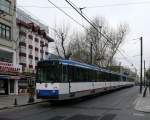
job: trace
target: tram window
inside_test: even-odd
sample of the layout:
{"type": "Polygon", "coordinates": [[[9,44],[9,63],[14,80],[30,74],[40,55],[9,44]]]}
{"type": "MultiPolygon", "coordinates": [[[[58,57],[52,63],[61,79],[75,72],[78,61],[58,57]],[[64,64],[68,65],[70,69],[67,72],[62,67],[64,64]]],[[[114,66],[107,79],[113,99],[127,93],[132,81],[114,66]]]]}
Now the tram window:
{"type": "Polygon", "coordinates": [[[99,71],[96,71],[96,82],[100,81],[99,80],[99,71]]]}
{"type": "Polygon", "coordinates": [[[76,67],[74,67],[74,81],[75,83],[78,79],[78,72],[76,67]]]}
{"type": "Polygon", "coordinates": [[[73,82],[74,80],[74,71],[72,66],[69,66],[68,69],[68,77],[69,81],[73,82]]]}
{"type": "Polygon", "coordinates": [[[61,66],[58,65],[54,65],[56,66],[49,66],[46,70],[46,74],[45,72],[46,76],[47,82],[51,82],[49,81],[56,82],[61,82],[60,75],[60,71],[59,67],[61,66]]]}
{"type": "Polygon", "coordinates": [[[67,66],[63,66],[63,82],[68,82],[67,76],[68,78],[67,70],[67,66]]]}

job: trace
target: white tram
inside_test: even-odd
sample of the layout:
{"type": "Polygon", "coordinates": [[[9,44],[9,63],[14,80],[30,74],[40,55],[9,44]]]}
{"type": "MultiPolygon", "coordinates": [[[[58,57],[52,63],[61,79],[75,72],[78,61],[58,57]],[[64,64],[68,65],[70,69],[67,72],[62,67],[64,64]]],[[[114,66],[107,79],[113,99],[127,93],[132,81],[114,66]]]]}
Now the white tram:
{"type": "Polygon", "coordinates": [[[68,60],[46,60],[38,62],[37,71],[36,88],[36,92],[37,98],[43,99],[58,100],[64,100],[73,99],[85,96],[87,96],[99,93],[105,91],[124,87],[133,86],[134,82],[135,81],[127,76],[128,75],[121,74],[114,72],[92,65],[90,65],[74,61],[68,60]]]}

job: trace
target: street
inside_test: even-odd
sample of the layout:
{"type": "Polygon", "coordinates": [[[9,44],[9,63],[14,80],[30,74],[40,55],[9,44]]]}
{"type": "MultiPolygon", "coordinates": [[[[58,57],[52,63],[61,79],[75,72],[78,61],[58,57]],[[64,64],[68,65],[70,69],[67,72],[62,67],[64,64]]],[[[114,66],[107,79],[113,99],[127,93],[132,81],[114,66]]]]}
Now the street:
{"type": "Polygon", "coordinates": [[[134,104],[135,106],[137,96],[139,91],[138,87],[131,87],[133,88],[129,88],[114,92],[104,95],[83,101],[72,104],[53,106],[50,105],[50,103],[42,103],[29,106],[19,107],[13,109],[1,110],[0,113],[0,120],[148,120],[150,119],[150,115],[147,113],[139,112],[134,110],[134,104]]]}

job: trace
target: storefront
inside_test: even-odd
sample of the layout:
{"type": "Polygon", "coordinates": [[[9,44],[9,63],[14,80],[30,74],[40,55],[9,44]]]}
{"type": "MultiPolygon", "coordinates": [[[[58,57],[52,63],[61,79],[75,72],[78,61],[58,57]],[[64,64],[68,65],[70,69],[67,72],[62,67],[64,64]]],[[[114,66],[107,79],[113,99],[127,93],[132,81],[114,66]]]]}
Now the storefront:
{"type": "Polygon", "coordinates": [[[18,81],[20,78],[19,76],[20,70],[21,69],[17,68],[10,63],[5,62],[1,62],[0,60],[0,95],[11,95],[18,94],[18,81]]]}

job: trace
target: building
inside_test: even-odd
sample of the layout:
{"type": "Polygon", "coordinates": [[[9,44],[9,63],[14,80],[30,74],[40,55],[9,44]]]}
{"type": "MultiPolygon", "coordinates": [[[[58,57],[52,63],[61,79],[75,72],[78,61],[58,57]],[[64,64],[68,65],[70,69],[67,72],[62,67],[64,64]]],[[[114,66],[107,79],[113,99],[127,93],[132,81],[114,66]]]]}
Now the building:
{"type": "Polygon", "coordinates": [[[27,85],[29,82],[29,81],[34,79],[34,74],[36,71],[36,66],[38,61],[44,59],[48,59],[48,43],[55,41],[50,37],[48,36],[49,30],[47,25],[45,25],[42,23],[36,18],[35,18],[27,13],[21,9],[17,8],[16,20],[17,30],[17,41],[18,39],[17,48],[17,64],[18,62],[21,66],[22,64],[22,72],[23,72],[21,80],[19,82],[19,87],[21,90],[24,89],[23,92],[26,88],[27,90],[27,85]]]}
{"type": "Polygon", "coordinates": [[[34,72],[34,71],[36,67],[37,62],[42,59],[48,59],[48,44],[49,42],[53,42],[54,40],[48,36],[49,31],[47,26],[43,24],[22,10],[18,8],[17,9],[17,15],[16,19],[17,27],[17,32],[18,46],[18,50],[17,54],[18,58],[17,61],[23,68],[23,72],[30,72],[30,73],[34,72]]]}
{"type": "Polygon", "coordinates": [[[18,93],[17,89],[18,83],[18,75],[21,69],[19,65],[17,64],[16,59],[16,41],[17,43],[16,34],[16,0],[0,0],[0,94],[16,94],[18,93]]]}

